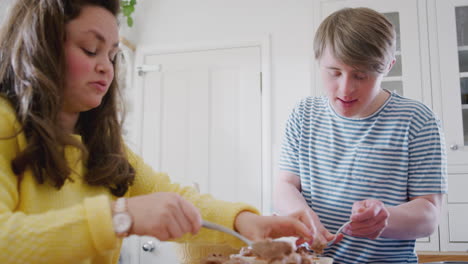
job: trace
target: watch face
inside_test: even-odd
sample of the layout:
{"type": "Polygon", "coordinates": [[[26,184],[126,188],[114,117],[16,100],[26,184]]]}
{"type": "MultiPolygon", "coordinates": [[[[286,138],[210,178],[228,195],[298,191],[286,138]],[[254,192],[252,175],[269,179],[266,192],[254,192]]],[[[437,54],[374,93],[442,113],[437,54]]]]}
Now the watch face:
{"type": "Polygon", "coordinates": [[[131,224],[131,218],[129,214],[125,213],[118,213],[113,216],[113,220],[114,228],[116,233],[124,233],[129,231],[131,224]]]}

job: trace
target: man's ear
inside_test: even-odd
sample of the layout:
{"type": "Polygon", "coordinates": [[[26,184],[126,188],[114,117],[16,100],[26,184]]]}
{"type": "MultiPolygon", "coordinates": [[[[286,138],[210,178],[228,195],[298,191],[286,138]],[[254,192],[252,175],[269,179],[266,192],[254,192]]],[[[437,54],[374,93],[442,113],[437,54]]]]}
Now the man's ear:
{"type": "Polygon", "coordinates": [[[394,65],[396,61],[396,60],[394,57],[393,59],[389,64],[385,73],[386,76],[389,72],[390,72],[394,65]]]}

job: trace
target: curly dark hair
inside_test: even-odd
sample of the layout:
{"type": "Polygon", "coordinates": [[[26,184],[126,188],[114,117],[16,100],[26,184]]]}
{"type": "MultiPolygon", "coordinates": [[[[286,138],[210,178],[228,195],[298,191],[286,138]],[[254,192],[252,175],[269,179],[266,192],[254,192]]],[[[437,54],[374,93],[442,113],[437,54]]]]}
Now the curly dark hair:
{"type": "Polygon", "coordinates": [[[72,180],[70,176],[72,172],[65,157],[64,150],[66,145],[72,145],[81,150],[83,160],[87,170],[84,176],[86,182],[91,185],[108,187],[114,196],[124,196],[135,177],[135,171],[128,161],[122,135],[122,112],[120,92],[116,75],[99,107],[81,113],[75,130],[83,137],[80,141],[59,127],[58,117],[62,104],[65,70],[64,42],[66,37],[65,28],[68,22],[79,16],[83,6],[98,6],[106,9],[116,16],[120,10],[119,0],[17,0],[12,8],[0,32],[0,94],[12,103],[20,121],[28,143],[26,147],[12,162],[13,170],[20,178],[26,169],[30,168],[39,183],[49,182],[59,189],[63,186],[66,180],[72,180]]]}

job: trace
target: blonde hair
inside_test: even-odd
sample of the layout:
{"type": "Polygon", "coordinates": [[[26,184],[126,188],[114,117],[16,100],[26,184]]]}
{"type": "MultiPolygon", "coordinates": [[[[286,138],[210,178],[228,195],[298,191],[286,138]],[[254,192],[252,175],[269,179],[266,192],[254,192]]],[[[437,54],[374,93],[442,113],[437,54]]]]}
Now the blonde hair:
{"type": "Polygon", "coordinates": [[[368,8],[346,8],[337,11],[328,16],[321,24],[316,33],[314,41],[314,51],[316,60],[320,60],[326,48],[329,48],[334,57],[345,64],[368,71],[383,73],[387,70],[389,64],[394,58],[396,46],[396,35],[395,30],[392,24],[385,16],[380,13],[368,8]]]}

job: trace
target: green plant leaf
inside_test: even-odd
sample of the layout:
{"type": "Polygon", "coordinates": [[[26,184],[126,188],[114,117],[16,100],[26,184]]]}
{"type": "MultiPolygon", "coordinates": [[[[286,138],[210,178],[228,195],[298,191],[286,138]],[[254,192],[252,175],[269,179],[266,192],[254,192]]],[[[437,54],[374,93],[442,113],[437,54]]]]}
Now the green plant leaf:
{"type": "Polygon", "coordinates": [[[132,16],[130,15],[134,12],[134,8],[132,7],[123,7],[122,10],[123,15],[129,17],[127,16],[132,16]]]}
{"type": "Polygon", "coordinates": [[[130,27],[132,27],[134,22],[132,16],[135,10],[136,0],[120,0],[121,8],[121,9],[123,16],[127,18],[127,25],[130,27]]]}
{"type": "Polygon", "coordinates": [[[127,23],[129,27],[132,27],[133,25],[133,21],[132,17],[128,17],[127,19],[127,23]]]}

